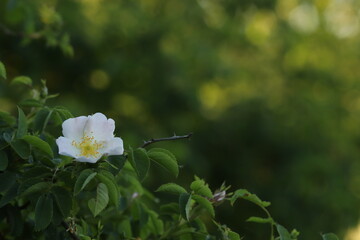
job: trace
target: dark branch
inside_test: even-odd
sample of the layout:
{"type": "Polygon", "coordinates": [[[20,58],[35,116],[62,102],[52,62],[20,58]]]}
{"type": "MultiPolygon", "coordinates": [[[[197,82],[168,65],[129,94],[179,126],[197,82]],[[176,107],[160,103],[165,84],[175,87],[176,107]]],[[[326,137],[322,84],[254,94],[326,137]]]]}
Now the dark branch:
{"type": "Polygon", "coordinates": [[[72,239],[75,240],[80,240],[80,238],[73,232],[72,231],[70,228],[70,226],[64,221],[61,222],[62,225],[66,230],[69,234],[72,239]]]}
{"type": "Polygon", "coordinates": [[[144,148],[151,144],[158,142],[165,141],[172,141],[182,139],[190,139],[193,134],[194,133],[189,133],[189,134],[182,136],[177,136],[175,135],[171,137],[160,138],[156,139],[151,139],[147,141],[144,141],[144,144],[140,147],[143,148],[144,148]]]}
{"type": "Polygon", "coordinates": [[[19,37],[27,37],[31,39],[38,39],[43,35],[39,32],[35,32],[30,34],[26,34],[21,32],[16,32],[11,30],[4,25],[5,24],[0,23],[0,29],[5,35],[19,37]]]}

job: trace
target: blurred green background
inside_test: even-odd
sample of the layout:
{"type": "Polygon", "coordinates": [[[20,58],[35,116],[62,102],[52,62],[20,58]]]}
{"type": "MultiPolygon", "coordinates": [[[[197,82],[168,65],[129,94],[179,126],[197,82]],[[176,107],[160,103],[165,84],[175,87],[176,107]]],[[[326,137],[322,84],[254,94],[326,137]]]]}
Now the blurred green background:
{"type": "MultiPolygon", "coordinates": [[[[46,79],[50,92],[61,94],[49,104],[66,106],[76,115],[88,115],[100,111],[117,121],[116,133],[124,139],[125,145],[140,146],[143,140],[193,132],[192,140],[158,144],[175,152],[183,168],[178,181],[156,173],[150,175],[146,184],[150,189],[154,189],[165,180],[188,184],[195,174],[206,179],[214,191],[224,181],[235,188],[245,188],[272,203],[270,209],[275,219],[287,227],[300,230],[302,239],[319,239],[319,233],[333,231],[343,237],[358,224],[360,199],[360,2],[355,0],[196,0],[31,0],[0,0],[0,59],[6,65],[9,77],[28,75],[35,81],[46,79]]],[[[244,222],[247,217],[261,213],[252,206],[240,201],[235,207],[221,206],[217,212],[220,220],[248,239],[264,240],[269,227],[244,222]]],[[[0,86],[0,110],[14,111],[15,105],[0,86]]],[[[347,236],[346,240],[360,239],[360,235],[347,236]]]]}

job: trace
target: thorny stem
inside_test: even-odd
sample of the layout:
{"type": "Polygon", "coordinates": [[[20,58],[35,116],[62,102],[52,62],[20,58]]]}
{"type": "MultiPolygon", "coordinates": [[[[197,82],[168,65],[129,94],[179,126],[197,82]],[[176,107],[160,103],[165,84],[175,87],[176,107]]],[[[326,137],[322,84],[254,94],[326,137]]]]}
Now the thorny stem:
{"type": "Polygon", "coordinates": [[[181,136],[173,135],[175,136],[162,138],[154,139],[154,138],[147,141],[144,141],[143,146],[142,144],[141,148],[144,148],[151,144],[158,142],[165,141],[172,141],[182,139],[190,139],[193,134],[194,133],[189,133],[189,134],[181,136]]]}
{"type": "Polygon", "coordinates": [[[75,233],[71,231],[70,226],[64,221],[61,222],[61,223],[64,228],[66,229],[70,236],[73,240],[80,240],[80,239],[75,233]]]}

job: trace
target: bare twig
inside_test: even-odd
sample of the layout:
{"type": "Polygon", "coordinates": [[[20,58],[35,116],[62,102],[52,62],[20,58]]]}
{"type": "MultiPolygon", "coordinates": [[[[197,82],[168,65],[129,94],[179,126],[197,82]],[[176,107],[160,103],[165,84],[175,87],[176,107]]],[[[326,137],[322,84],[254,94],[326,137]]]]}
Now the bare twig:
{"type": "Polygon", "coordinates": [[[72,239],[75,240],[80,240],[80,238],[74,233],[76,232],[73,232],[70,226],[64,221],[61,222],[62,225],[66,230],[69,234],[72,239]]]}
{"type": "Polygon", "coordinates": [[[147,141],[144,141],[144,144],[140,147],[143,148],[144,148],[151,144],[158,142],[165,141],[172,141],[182,139],[190,139],[193,134],[194,133],[189,133],[189,134],[181,136],[177,136],[175,135],[171,137],[160,138],[156,139],[151,139],[147,141]]]}
{"type": "Polygon", "coordinates": [[[0,23],[0,29],[5,35],[19,37],[27,37],[31,39],[37,39],[41,38],[42,35],[41,32],[35,32],[30,34],[26,34],[21,32],[16,32],[10,29],[6,26],[4,24],[0,23]]]}

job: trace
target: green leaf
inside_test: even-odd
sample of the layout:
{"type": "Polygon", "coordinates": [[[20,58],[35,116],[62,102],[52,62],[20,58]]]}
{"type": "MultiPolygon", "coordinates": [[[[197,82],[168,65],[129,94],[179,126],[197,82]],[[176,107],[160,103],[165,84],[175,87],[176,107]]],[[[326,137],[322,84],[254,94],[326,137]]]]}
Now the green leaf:
{"type": "Polygon", "coordinates": [[[23,217],[22,217],[20,209],[11,205],[7,205],[6,208],[6,213],[10,227],[10,235],[14,237],[18,237],[22,234],[24,226],[24,224],[23,217]]]}
{"type": "Polygon", "coordinates": [[[139,177],[140,181],[143,181],[145,178],[148,172],[150,165],[150,161],[148,156],[146,150],[142,148],[138,148],[134,150],[130,147],[129,161],[135,170],[136,172],[139,177]]]}
{"type": "Polygon", "coordinates": [[[149,217],[148,224],[150,229],[154,234],[159,235],[163,234],[164,230],[164,225],[162,221],[158,218],[158,214],[155,212],[151,210],[148,210],[149,217]]]}
{"type": "Polygon", "coordinates": [[[205,181],[201,179],[197,179],[191,183],[190,187],[195,193],[209,198],[213,198],[213,196],[212,192],[208,186],[205,182],[205,181]]]}
{"type": "Polygon", "coordinates": [[[106,162],[110,165],[108,170],[115,175],[117,175],[124,166],[124,165],[126,161],[126,157],[123,155],[112,155],[107,158],[106,162]]]}
{"type": "Polygon", "coordinates": [[[282,226],[278,224],[276,224],[276,226],[278,233],[280,237],[280,240],[292,240],[291,237],[291,236],[287,229],[282,226]]]}
{"type": "Polygon", "coordinates": [[[12,200],[17,196],[17,193],[19,185],[16,183],[14,184],[13,184],[11,188],[7,191],[5,193],[2,197],[0,201],[0,208],[1,208],[11,201],[12,200]]]}
{"type": "MultiPolygon", "coordinates": [[[[187,234],[196,232],[196,229],[191,227],[185,227],[171,234],[172,237],[182,237],[187,234]]],[[[189,238],[192,239],[194,238],[189,238]]]]}
{"type": "Polygon", "coordinates": [[[54,157],[53,152],[49,144],[43,140],[36,136],[28,135],[27,135],[22,138],[22,139],[29,143],[32,147],[38,150],[43,153],[48,157],[51,159],[54,157]]]}
{"type": "Polygon", "coordinates": [[[50,195],[44,194],[38,200],[36,204],[35,211],[35,231],[40,231],[44,229],[50,224],[53,214],[53,200],[50,195]]]}
{"type": "Polygon", "coordinates": [[[72,208],[72,199],[70,194],[68,191],[61,187],[55,186],[51,190],[55,198],[55,200],[59,209],[64,217],[65,217],[69,216],[71,208],[72,208]]]}
{"type": "Polygon", "coordinates": [[[22,136],[26,135],[28,127],[26,117],[22,109],[18,107],[18,128],[16,136],[18,138],[24,137],[22,136]]]}
{"type": "Polygon", "coordinates": [[[22,107],[42,107],[43,105],[44,104],[40,101],[35,99],[26,99],[24,100],[23,100],[18,104],[22,107]]]}
{"type": "Polygon", "coordinates": [[[47,191],[51,188],[52,184],[48,182],[40,182],[31,186],[27,189],[21,194],[22,197],[26,197],[36,193],[43,193],[47,191]]]}
{"type": "Polygon", "coordinates": [[[31,78],[30,78],[26,76],[17,76],[19,77],[15,77],[11,82],[11,85],[15,85],[19,84],[29,86],[31,87],[32,86],[32,82],[31,78]]]}
{"type": "MultiPolygon", "coordinates": [[[[52,223],[57,226],[58,225],[63,221],[65,217],[63,215],[57,204],[54,203],[53,206],[53,212],[52,223]]],[[[53,196],[53,200],[55,197],[56,196],[53,196]]],[[[54,202],[56,202],[55,199],[54,202]]]]}
{"type": "Polygon", "coordinates": [[[0,60],[0,77],[1,77],[5,79],[7,78],[7,76],[6,69],[4,65],[0,60]]]}
{"type": "Polygon", "coordinates": [[[21,236],[24,228],[24,222],[23,217],[22,217],[20,208],[12,206],[13,205],[7,205],[6,208],[6,213],[9,225],[10,225],[10,236],[18,237],[21,236]]]}
{"type": "Polygon", "coordinates": [[[258,198],[258,196],[254,194],[252,194],[248,191],[245,189],[238,189],[240,190],[236,190],[232,197],[230,201],[232,205],[233,205],[235,201],[239,198],[241,198],[249,201],[252,202],[257,205],[262,207],[266,207],[270,206],[270,202],[264,201],[258,198]]]}
{"type": "Polygon", "coordinates": [[[228,232],[228,236],[229,240],[241,240],[241,239],[238,233],[234,232],[230,230],[228,232]]]}
{"type": "Polygon", "coordinates": [[[322,235],[323,240],[339,240],[339,238],[333,233],[327,233],[322,235]]]}
{"type": "Polygon", "coordinates": [[[8,125],[11,126],[15,125],[16,121],[16,118],[8,113],[9,112],[0,111],[0,119],[8,125]]]}
{"type": "Polygon", "coordinates": [[[39,111],[38,111],[35,117],[34,122],[34,131],[37,132],[42,133],[43,129],[44,129],[44,125],[46,121],[46,119],[49,119],[51,117],[52,111],[49,111],[51,110],[47,108],[43,108],[39,111]]]}
{"type": "Polygon", "coordinates": [[[179,197],[179,207],[180,213],[183,218],[187,220],[189,220],[190,216],[191,206],[192,208],[191,199],[191,195],[187,193],[181,193],[179,197]]]}
{"type": "Polygon", "coordinates": [[[61,116],[62,121],[64,121],[70,118],[73,118],[74,117],[70,111],[65,108],[61,107],[55,107],[54,109],[57,114],[59,114],[60,118],[61,116]]]}
{"type": "Polygon", "coordinates": [[[37,177],[27,178],[23,176],[23,181],[20,185],[18,191],[18,195],[20,195],[24,193],[27,189],[36,184],[40,182],[41,182],[45,181],[40,177],[37,177]]]}
{"type": "Polygon", "coordinates": [[[11,146],[19,156],[23,159],[28,159],[30,155],[31,152],[29,144],[25,141],[21,139],[19,139],[12,141],[10,144],[11,146]]]}
{"type": "Polygon", "coordinates": [[[176,177],[178,176],[179,172],[178,164],[176,160],[173,156],[166,153],[162,150],[159,151],[158,149],[151,149],[148,153],[148,157],[153,161],[160,165],[170,173],[176,177]]]}
{"type": "Polygon", "coordinates": [[[271,218],[264,218],[252,216],[253,217],[251,217],[246,220],[247,222],[262,223],[273,223],[273,219],[271,218]]]}
{"type": "Polygon", "coordinates": [[[201,196],[197,195],[192,195],[192,199],[193,199],[201,206],[209,212],[212,217],[215,217],[215,213],[214,208],[210,201],[207,199],[201,196]]]}
{"type": "Polygon", "coordinates": [[[174,183],[168,183],[160,186],[156,191],[157,192],[165,192],[177,195],[179,195],[183,193],[187,193],[187,191],[182,187],[174,183]]]}
{"type": "Polygon", "coordinates": [[[110,178],[103,173],[99,173],[97,176],[98,179],[107,186],[107,188],[109,191],[109,196],[110,202],[116,206],[116,208],[119,204],[119,198],[120,200],[119,191],[117,185],[114,179],[112,178],[110,178]]]}
{"type": "Polygon", "coordinates": [[[12,172],[7,172],[9,171],[2,173],[0,173],[0,193],[4,193],[5,192],[15,183],[16,179],[16,174],[12,172]]]}
{"type": "Polygon", "coordinates": [[[108,204],[109,201],[108,190],[105,184],[101,183],[100,182],[97,188],[97,192],[96,199],[90,199],[88,202],[88,206],[92,213],[95,218],[101,211],[103,211],[108,204]]]}
{"type": "Polygon", "coordinates": [[[148,152],[148,153],[155,152],[161,152],[167,155],[173,159],[173,161],[177,162],[177,160],[174,154],[168,150],[167,149],[159,148],[151,148],[148,152]]]}
{"type": "Polygon", "coordinates": [[[80,174],[75,183],[74,190],[74,195],[76,195],[82,191],[91,180],[95,177],[97,173],[90,169],[84,169],[80,174]]]}
{"type": "Polygon", "coordinates": [[[23,173],[23,177],[26,178],[30,178],[37,177],[39,178],[48,177],[52,176],[52,172],[50,168],[45,167],[41,166],[36,166],[38,167],[33,167],[27,170],[23,173]]]}
{"type": "Polygon", "coordinates": [[[8,159],[7,155],[4,151],[0,151],[0,171],[4,171],[7,168],[8,164],[8,159]]]}

